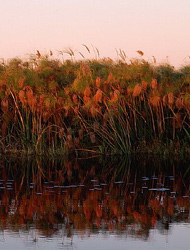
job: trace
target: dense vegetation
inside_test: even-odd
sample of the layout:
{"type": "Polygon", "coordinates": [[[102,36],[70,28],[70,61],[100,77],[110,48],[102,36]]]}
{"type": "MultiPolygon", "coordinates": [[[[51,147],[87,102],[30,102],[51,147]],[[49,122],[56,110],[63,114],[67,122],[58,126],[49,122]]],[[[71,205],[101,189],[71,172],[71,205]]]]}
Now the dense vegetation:
{"type": "Polygon", "coordinates": [[[0,140],[2,152],[18,151],[44,153],[51,153],[90,152],[106,154],[127,154],[133,152],[169,153],[169,151],[176,152],[187,152],[190,139],[190,66],[186,66],[176,71],[171,65],[167,64],[157,66],[142,59],[134,60],[127,62],[123,59],[114,62],[111,58],[76,61],[72,59],[61,62],[50,57],[38,55],[26,61],[15,58],[6,63],[2,62],[0,66],[0,140]]]}

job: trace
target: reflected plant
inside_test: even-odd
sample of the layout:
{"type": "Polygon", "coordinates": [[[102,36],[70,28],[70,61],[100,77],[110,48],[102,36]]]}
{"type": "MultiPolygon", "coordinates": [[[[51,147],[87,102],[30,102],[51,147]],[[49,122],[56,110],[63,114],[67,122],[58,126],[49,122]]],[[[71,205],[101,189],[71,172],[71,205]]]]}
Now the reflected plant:
{"type": "Polygon", "coordinates": [[[169,231],[169,223],[177,222],[181,221],[185,222],[188,218],[190,205],[189,198],[189,174],[182,178],[185,171],[181,162],[173,163],[173,169],[168,167],[169,161],[165,166],[162,161],[156,162],[155,158],[148,162],[126,158],[119,161],[118,158],[111,158],[108,162],[104,160],[105,166],[97,159],[72,161],[69,159],[56,159],[48,160],[43,158],[28,160],[25,159],[21,160],[8,158],[1,160],[1,177],[2,182],[1,197],[0,214],[3,230],[7,229],[16,230],[27,226],[29,228],[37,228],[39,233],[46,237],[48,237],[58,233],[61,228],[65,233],[66,237],[72,238],[74,233],[84,234],[88,231],[88,236],[99,232],[127,234],[137,237],[144,238],[148,238],[150,229],[163,227],[162,228],[169,231]]]}

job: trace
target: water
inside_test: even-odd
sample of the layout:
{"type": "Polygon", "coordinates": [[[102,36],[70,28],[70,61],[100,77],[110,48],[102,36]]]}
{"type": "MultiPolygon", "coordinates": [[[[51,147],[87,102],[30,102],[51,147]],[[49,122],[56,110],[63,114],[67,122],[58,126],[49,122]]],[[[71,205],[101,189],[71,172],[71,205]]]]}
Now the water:
{"type": "Polygon", "coordinates": [[[141,250],[153,249],[157,250],[164,249],[178,249],[187,250],[189,242],[189,228],[186,224],[182,225],[174,224],[171,229],[172,231],[171,233],[161,232],[158,230],[151,230],[150,232],[149,239],[142,239],[135,236],[125,235],[120,235],[116,233],[112,233],[106,234],[102,232],[95,234],[88,235],[88,233],[84,234],[75,232],[72,238],[67,238],[64,234],[62,230],[58,231],[53,237],[45,237],[41,235],[36,230],[24,231],[24,230],[14,233],[11,231],[5,230],[3,235],[1,235],[1,239],[0,244],[1,249],[9,249],[11,250],[16,248],[21,249],[45,249],[49,250],[56,249],[80,249],[78,250],[87,249],[95,249],[100,250],[109,249],[113,250],[118,249],[122,250],[131,249],[143,249],[141,250]]]}
{"type": "Polygon", "coordinates": [[[103,161],[99,159],[87,160],[75,160],[55,159],[51,160],[37,159],[30,160],[22,159],[8,159],[1,160],[0,183],[0,249],[65,249],[123,250],[130,249],[165,249],[180,250],[189,248],[190,218],[190,179],[189,162],[167,162],[152,160],[116,160],[103,161]]]}

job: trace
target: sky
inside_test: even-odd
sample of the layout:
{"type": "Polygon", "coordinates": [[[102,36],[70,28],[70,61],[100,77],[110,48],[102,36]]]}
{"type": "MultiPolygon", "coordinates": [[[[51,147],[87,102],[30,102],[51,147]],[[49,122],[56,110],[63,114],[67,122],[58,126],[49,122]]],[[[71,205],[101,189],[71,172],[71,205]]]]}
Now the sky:
{"type": "MultiPolygon", "coordinates": [[[[169,63],[177,67],[190,63],[190,0],[96,0],[0,0],[0,58],[6,59],[16,57],[26,58],[31,54],[35,54],[38,49],[42,54],[52,50],[55,57],[60,55],[58,51],[64,51],[70,47],[75,53],[75,59],[81,59],[80,52],[87,58],[96,58],[92,47],[97,47],[100,53],[100,57],[110,57],[116,60],[117,56],[116,49],[125,51],[128,60],[134,58],[139,58],[137,50],[143,51],[145,60],[152,61],[152,56],[156,57],[157,63],[169,63]],[[82,44],[87,45],[91,51],[90,55],[82,44]]],[[[69,57],[65,53],[63,57],[69,57]]]]}

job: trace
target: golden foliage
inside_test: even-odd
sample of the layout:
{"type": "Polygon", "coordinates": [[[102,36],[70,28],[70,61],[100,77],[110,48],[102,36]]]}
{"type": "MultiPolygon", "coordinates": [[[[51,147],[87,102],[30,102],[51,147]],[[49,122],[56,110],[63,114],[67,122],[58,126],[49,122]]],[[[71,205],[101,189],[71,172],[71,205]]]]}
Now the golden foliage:
{"type": "Polygon", "coordinates": [[[34,113],[36,111],[37,105],[37,97],[35,96],[33,96],[31,100],[31,109],[34,113]]]}
{"type": "Polygon", "coordinates": [[[150,98],[150,103],[151,103],[153,107],[158,108],[160,103],[161,98],[158,96],[154,96],[150,98]]]}
{"type": "Polygon", "coordinates": [[[102,103],[102,91],[99,89],[98,89],[94,97],[94,101],[98,103],[102,103]]]}
{"type": "MultiPolygon", "coordinates": [[[[166,82],[161,71],[141,60],[134,61],[131,65],[126,62],[116,65],[106,61],[105,66],[103,63],[97,67],[97,61],[90,63],[88,61],[77,63],[71,60],[63,63],[58,71],[56,68],[56,63],[44,57],[38,60],[34,55],[37,64],[29,64],[26,72],[21,70],[26,69],[22,63],[14,74],[9,69],[5,73],[3,66],[1,69],[0,81],[1,91],[0,96],[2,115],[8,112],[12,120],[10,124],[17,125],[20,120],[23,125],[23,129],[25,129],[25,124],[29,124],[29,128],[35,132],[39,132],[46,126],[53,125],[51,132],[39,139],[46,142],[50,145],[57,135],[67,141],[67,147],[71,147],[71,143],[79,145],[78,140],[90,137],[90,130],[99,133],[98,129],[104,128],[102,133],[111,126],[110,119],[112,113],[115,118],[121,114],[123,125],[127,121],[131,130],[129,130],[129,136],[133,133],[137,135],[138,129],[142,129],[139,125],[139,117],[145,118],[145,123],[149,118],[153,123],[147,123],[147,128],[151,124],[154,132],[159,131],[164,134],[171,124],[171,120],[175,121],[175,127],[180,128],[182,120],[179,114],[175,116],[174,112],[183,110],[187,122],[189,118],[190,99],[188,91],[188,84],[178,85],[174,86],[175,80],[168,79],[166,82]],[[66,127],[71,125],[73,130],[72,134],[63,134],[59,128],[66,127]],[[159,82],[161,80],[160,86],[153,76],[158,75],[159,82]],[[94,126],[94,121],[98,121],[99,125],[94,126]],[[77,130],[79,134],[75,142],[75,138],[77,130]],[[164,119],[169,115],[170,119],[164,119]],[[74,138],[72,141],[69,135],[74,138]],[[175,91],[176,99],[174,95],[173,91],[175,91]],[[82,125],[84,129],[79,129],[82,125]],[[109,119],[106,118],[108,114],[109,119]]],[[[137,51],[138,55],[143,55],[143,51],[137,51]]],[[[54,140],[59,144],[61,140],[54,140]]],[[[5,120],[2,116],[1,123],[5,120]]],[[[41,56],[39,51],[37,51],[39,57],[41,56]]],[[[125,131],[125,125],[121,128],[125,131]]],[[[173,134],[175,137],[175,128],[173,134]]],[[[85,143],[89,141],[85,139],[85,143]]],[[[130,147],[134,147],[131,143],[130,147]]]]}
{"type": "Polygon", "coordinates": [[[20,90],[18,95],[20,100],[23,106],[24,105],[25,105],[26,102],[25,97],[25,92],[22,90],[20,90]]]}
{"type": "Polygon", "coordinates": [[[114,90],[113,95],[111,99],[111,102],[116,103],[117,102],[119,98],[120,92],[119,90],[114,90]]]}
{"type": "Polygon", "coordinates": [[[166,105],[166,100],[167,96],[163,96],[162,101],[163,107],[167,106],[166,105]]]}
{"type": "Polygon", "coordinates": [[[90,87],[87,86],[84,91],[84,95],[88,97],[90,96],[91,92],[91,91],[90,87]]]}
{"type": "Polygon", "coordinates": [[[26,81],[26,77],[22,77],[24,78],[20,78],[18,81],[18,84],[21,89],[24,87],[24,82],[26,81]]]}
{"type": "Polygon", "coordinates": [[[143,81],[142,80],[141,86],[142,84],[142,89],[143,91],[147,91],[148,83],[149,82],[143,81]]]}
{"type": "Polygon", "coordinates": [[[47,109],[50,108],[51,102],[50,104],[50,100],[51,99],[47,98],[44,100],[44,104],[47,109]]]}
{"type": "Polygon", "coordinates": [[[83,100],[85,104],[89,103],[89,102],[91,98],[88,96],[84,95],[83,100]]]}
{"type": "Polygon", "coordinates": [[[107,82],[110,83],[114,81],[114,78],[112,72],[110,72],[107,79],[107,82]]]}
{"type": "Polygon", "coordinates": [[[143,54],[145,53],[140,50],[135,51],[141,56],[145,55],[143,54]]]}
{"type": "Polygon", "coordinates": [[[96,117],[99,113],[99,110],[97,106],[96,105],[92,105],[90,108],[90,110],[92,117],[96,117]]]}
{"type": "Polygon", "coordinates": [[[26,96],[27,100],[32,101],[33,97],[33,90],[29,87],[27,87],[26,90],[26,96]]]}
{"type": "Polygon", "coordinates": [[[99,88],[101,84],[101,78],[99,77],[97,77],[95,83],[96,87],[99,88]]]}
{"type": "Polygon", "coordinates": [[[43,104],[44,100],[44,95],[42,93],[39,98],[40,105],[41,104],[43,104]]]}
{"type": "Polygon", "coordinates": [[[137,83],[133,91],[133,97],[136,97],[140,95],[142,91],[142,85],[138,84],[137,83]]]}
{"type": "Polygon", "coordinates": [[[3,89],[1,88],[7,84],[7,80],[1,80],[0,78],[0,89],[3,89]]]}
{"type": "Polygon", "coordinates": [[[158,86],[158,85],[157,81],[154,77],[151,82],[151,87],[153,90],[157,90],[158,86]]]}
{"type": "Polygon", "coordinates": [[[133,92],[131,88],[127,88],[126,91],[126,96],[129,97],[132,93],[133,92]]]}

